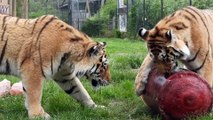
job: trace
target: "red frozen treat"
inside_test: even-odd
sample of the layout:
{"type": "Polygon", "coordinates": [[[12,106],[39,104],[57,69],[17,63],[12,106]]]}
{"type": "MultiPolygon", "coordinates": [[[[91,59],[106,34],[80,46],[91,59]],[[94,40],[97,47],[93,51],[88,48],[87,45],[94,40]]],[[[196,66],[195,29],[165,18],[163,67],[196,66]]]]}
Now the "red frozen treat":
{"type": "Polygon", "coordinates": [[[14,83],[11,88],[10,90],[10,94],[15,96],[16,95],[22,95],[23,93],[23,86],[21,80],[20,82],[14,83]]]}
{"type": "Polygon", "coordinates": [[[148,79],[148,83],[146,84],[145,91],[145,95],[144,93],[141,97],[147,106],[149,106],[153,111],[158,112],[159,112],[159,107],[157,102],[158,98],[157,98],[160,91],[160,90],[165,83],[166,82],[166,78],[165,78],[164,74],[160,73],[157,69],[153,69],[149,74],[148,79]]]}
{"type": "Polygon", "coordinates": [[[189,71],[181,71],[175,73],[168,77],[164,85],[162,86],[160,91],[158,95],[158,102],[159,108],[162,114],[168,119],[173,120],[178,119],[182,119],[193,116],[199,116],[207,113],[211,111],[213,102],[213,94],[211,89],[207,82],[197,74],[193,72],[189,71]]]}

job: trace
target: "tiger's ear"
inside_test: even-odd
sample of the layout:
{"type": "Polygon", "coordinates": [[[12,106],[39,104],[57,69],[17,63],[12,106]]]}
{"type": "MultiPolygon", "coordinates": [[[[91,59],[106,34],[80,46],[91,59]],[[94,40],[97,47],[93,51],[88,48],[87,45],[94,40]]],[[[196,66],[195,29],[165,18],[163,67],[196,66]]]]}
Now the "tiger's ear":
{"type": "Polygon", "coordinates": [[[89,51],[88,51],[90,56],[97,56],[103,53],[103,50],[106,46],[106,42],[98,42],[98,43],[90,48],[89,51]]]}
{"type": "Polygon", "coordinates": [[[144,28],[140,28],[138,34],[139,36],[145,40],[146,40],[146,39],[148,35],[149,31],[144,28]]]}

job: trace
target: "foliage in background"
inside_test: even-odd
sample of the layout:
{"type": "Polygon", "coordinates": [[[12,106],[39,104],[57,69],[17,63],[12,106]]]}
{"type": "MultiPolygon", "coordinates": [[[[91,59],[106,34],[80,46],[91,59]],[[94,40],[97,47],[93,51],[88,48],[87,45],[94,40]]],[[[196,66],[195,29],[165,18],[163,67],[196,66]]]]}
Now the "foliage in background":
{"type": "Polygon", "coordinates": [[[141,13],[143,13],[137,9],[141,8],[139,7],[141,2],[142,1],[139,1],[137,2],[133,5],[132,6],[129,11],[128,14],[127,33],[129,38],[133,37],[134,39],[136,36],[135,32],[137,29],[137,25],[140,21],[141,22],[142,19],[139,19],[139,17],[136,17],[141,13]]]}
{"type": "Polygon", "coordinates": [[[98,17],[94,19],[89,19],[86,21],[81,29],[82,31],[86,33],[90,36],[97,37],[95,36],[100,36],[104,34],[103,32],[104,28],[108,27],[106,26],[106,22],[108,22],[104,19],[100,17],[99,19],[98,17]]]}
{"type": "Polygon", "coordinates": [[[99,14],[100,16],[98,17],[102,17],[106,19],[112,19],[113,16],[115,16],[117,11],[116,12],[117,4],[117,0],[106,0],[106,1],[105,5],[101,8],[99,14]]]}
{"type": "MultiPolygon", "coordinates": [[[[63,1],[59,0],[59,4],[58,2],[57,4],[58,1],[54,0],[29,0],[29,18],[34,18],[44,15],[51,14],[49,15],[54,15],[58,17],[64,21],[68,23],[68,12],[66,11],[59,11],[59,9],[57,5],[62,3],[61,2],[63,1]]],[[[17,4],[19,3],[18,1],[20,0],[17,0],[17,4]]]]}
{"type": "Polygon", "coordinates": [[[211,0],[193,0],[193,5],[201,9],[213,9],[213,1],[211,0]]]}
{"type": "MultiPolygon", "coordinates": [[[[46,0],[30,0],[30,2],[29,0],[30,4],[29,8],[30,6],[29,13],[29,18],[35,18],[46,14],[48,13],[46,13],[48,8],[53,7],[49,5],[50,6],[46,6],[46,0]]],[[[50,14],[49,12],[48,14],[50,14]]]]}
{"type": "MultiPolygon", "coordinates": [[[[21,16],[21,11],[22,13],[21,8],[22,7],[17,7],[16,10],[16,14],[17,16],[21,16]]],[[[16,2],[16,6],[21,6],[21,2],[19,0],[17,1],[16,2]]]]}
{"type": "Polygon", "coordinates": [[[89,18],[85,23],[82,28],[82,31],[88,34],[88,35],[95,36],[97,37],[98,36],[100,37],[107,36],[107,37],[114,36],[112,35],[114,31],[110,31],[108,28],[108,24],[109,26],[110,22],[116,14],[116,7],[117,5],[116,0],[107,0],[105,4],[97,14],[89,18]]]}
{"type": "MultiPolygon", "coordinates": [[[[135,1],[133,3],[128,6],[128,16],[127,37],[131,38],[135,38],[137,35],[137,30],[142,26],[148,29],[151,29],[159,20],[175,11],[184,7],[189,6],[189,0],[128,0],[124,0],[125,5],[131,1],[135,1]],[[161,6],[161,1],[163,2],[163,8],[161,6]],[[163,9],[163,13],[162,15],[161,13],[161,9],[163,9]],[[145,1],[145,5],[144,2],[145,1]]],[[[120,33],[117,28],[118,19],[117,18],[117,0],[106,0],[104,7],[103,5],[102,7],[98,13],[88,19],[83,26],[82,31],[83,31],[92,36],[99,37],[117,37],[122,38],[126,36],[124,33],[120,33]]],[[[68,17],[69,19],[68,11],[59,11],[57,5],[57,1],[53,0],[30,0],[29,13],[29,18],[33,18],[46,14],[53,14],[57,16],[63,20],[64,21],[68,23],[68,17]]],[[[193,6],[203,9],[213,9],[213,0],[191,0],[193,6]]],[[[21,10],[19,8],[17,14],[20,14],[21,10]]],[[[61,2],[63,1],[59,0],[60,4],[63,3],[61,2]]],[[[17,5],[19,5],[18,2],[17,5]]]]}
{"type": "MultiPolygon", "coordinates": [[[[127,37],[131,38],[135,38],[137,35],[137,30],[142,26],[148,28],[146,29],[151,29],[159,20],[175,11],[184,7],[189,6],[189,0],[163,0],[163,8],[161,8],[161,1],[159,0],[155,0],[149,1],[151,0],[145,0],[145,4],[144,6],[143,0],[138,1],[136,0],[132,0],[136,2],[130,6],[128,6],[128,20],[127,33],[127,37]],[[161,13],[161,9],[163,9],[163,14],[161,13]]],[[[113,31],[115,31],[113,36],[114,37],[120,37],[119,34],[120,34],[117,30],[110,30],[107,27],[107,20],[108,21],[112,20],[113,17],[116,17],[116,13],[117,5],[116,0],[107,0],[106,4],[102,7],[99,13],[94,17],[92,19],[94,21],[98,20],[98,18],[102,18],[106,20],[106,21],[102,23],[106,25],[102,30],[98,30],[103,32],[100,37],[103,37],[105,34],[103,33],[110,33],[113,34],[113,31]]],[[[201,0],[203,1],[197,0],[192,0],[192,5],[194,6],[202,9],[207,8],[213,8],[213,1],[211,0],[201,0]]],[[[99,24],[99,22],[92,22],[95,24],[99,24]]],[[[87,27],[87,23],[85,28],[90,29],[90,27],[87,27]]],[[[127,0],[123,1],[126,3],[129,1],[127,0]]],[[[90,19],[87,21],[91,21],[91,19],[90,19]]],[[[107,34],[108,36],[105,37],[109,37],[109,35],[107,34]]],[[[98,36],[101,34],[97,35],[98,36]]]]}
{"type": "MultiPolygon", "coordinates": [[[[132,36],[134,36],[134,33],[137,34],[137,30],[142,26],[148,29],[150,29],[154,27],[154,25],[164,17],[170,14],[179,9],[189,6],[189,0],[162,0],[163,2],[163,8],[161,8],[161,0],[145,0],[145,4],[144,6],[143,0],[140,1],[135,3],[136,4],[132,6],[129,13],[128,26],[128,33],[132,36]],[[161,15],[161,9],[163,9],[163,15],[161,15]],[[136,24],[136,25],[134,24],[135,22],[136,24]]],[[[213,9],[213,1],[211,0],[192,0],[192,6],[194,6],[201,9],[213,9]]]]}

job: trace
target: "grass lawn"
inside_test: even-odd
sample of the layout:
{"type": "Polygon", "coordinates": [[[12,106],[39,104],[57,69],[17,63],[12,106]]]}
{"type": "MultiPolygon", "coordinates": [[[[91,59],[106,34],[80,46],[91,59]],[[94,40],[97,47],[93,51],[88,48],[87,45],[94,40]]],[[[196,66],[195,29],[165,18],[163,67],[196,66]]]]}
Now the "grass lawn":
{"type": "MultiPolygon", "coordinates": [[[[94,91],[88,81],[84,79],[81,80],[88,91],[94,101],[98,104],[106,106],[106,109],[92,109],[82,106],[63,92],[53,81],[49,80],[45,81],[43,92],[42,104],[45,110],[51,115],[54,120],[160,120],[162,119],[160,115],[152,115],[149,108],[145,106],[139,97],[137,97],[134,91],[134,81],[137,71],[141,64],[147,52],[145,45],[142,41],[131,40],[121,39],[96,38],[95,40],[100,41],[106,41],[108,45],[107,52],[110,63],[112,79],[112,83],[108,86],[102,88],[98,91],[94,91]]],[[[24,106],[24,96],[6,96],[0,99],[0,120],[27,120],[27,112],[24,106]]],[[[14,82],[18,81],[20,79],[15,77],[9,76],[0,76],[0,80],[6,78],[14,82]]],[[[197,120],[212,120],[213,118],[209,116],[205,116],[201,118],[197,118],[197,120]]]]}

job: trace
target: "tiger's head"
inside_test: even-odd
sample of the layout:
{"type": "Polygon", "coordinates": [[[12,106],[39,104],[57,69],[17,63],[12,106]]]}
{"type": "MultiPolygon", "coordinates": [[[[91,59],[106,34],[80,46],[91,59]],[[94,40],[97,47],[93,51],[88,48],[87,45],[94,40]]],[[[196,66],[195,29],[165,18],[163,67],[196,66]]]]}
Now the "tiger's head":
{"type": "Polygon", "coordinates": [[[206,38],[207,34],[208,33],[202,29],[206,29],[205,26],[200,25],[204,22],[201,23],[201,24],[197,22],[196,18],[198,17],[199,18],[200,16],[196,14],[196,16],[193,15],[195,11],[199,11],[195,8],[191,7],[187,7],[180,10],[175,11],[174,13],[167,16],[160,20],[152,29],[148,30],[144,28],[140,28],[139,32],[139,36],[143,38],[147,43],[149,51],[152,55],[156,56],[160,55],[165,54],[165,52],[164,48],[168,49],[166,50],[168,51],[172,51],[172,53],[176,54],[176,57],[180,59],[178,60],[184,61],[188,61],[188,60],[193,58],[193,56],[197,53],[195,53],[200,47],[203,42],[203,38],[207,39],[209,38],[206,38]]]}
{"type": "Polygon", "coordinates": [[[141,28],[139,31],[139,36],[143,38],[147,43],[148,50],[150,54],[150,56],[156,58],[156,57],[161,60],[167,61],[168,57],[170,62],[177,58],[177,59],[184,60],[190,55],[190,51],[186,42],[182,39],[176,34],[174,33],[172,29],[163,29],[161,30],[157,27],[156,27],[151,30],[146,30],[145,28],[141,28]]]}
{"type": "Polygon", "coordinates": [[[100,88],[100,86],[105,86],[109,84],[111,80],[111,77],[109,64],[106,53],[106,42],[98,42],[92,45],[91,45],[87,51],[87,59],[83,60],[81,60],[85,62],[80,64],[82,65],[83,64],[85,65],[89,63],[89,61],[92,61],[92,64],[88,65],[90,66],[88,67],[82,71],[83,70],[78,71],[76,75],[77,76],[79,77],[84,76],[89,80],[91,81],[91,84],[95,90],[96,89],[100,88]]]}
{"type": "Polygon", "coordinates": [[[100,44],[104,46],[102,49],[103,50],[103,54],[100,57],[97,63],[93,65],[91,69],[87,71],[85,75],[87,79],[89,79],[91,82],[91,84],[95,90],[96,89],[100,88],[100,86],[105,86],[109,84],[111,80],[111,76],[110,71],[109,64],[106,53],[105,49],[106,43],[104,42],[100,42],[100,44]]]}
{"type": "MultiPolygon", "coordinates": [[[[110,70],[108,60],[106,54],[106,42],[97,42],[84,33],[80,32],[74,28],[70,26],[65,28],[69,30],[69,31],[65,30],[62,32],[64,32],[63,37],[66,41],[62,48],[66,50],[68,54],[66,58],[67,58],[68,64],[70,63],[73,64],[74,68],[73,68],[75,76],[80,78],[81,77],[85,76],[90,80],[92,85],[94,88],[98,88],[100,86],[104,86],[109,84],[111,80],[110,70]],[[76,33],[74,34],[70,34],[70,30],[71,31],[76,33]]],[[[65,65],[68,66],[70,65],[65,65]]]]}
{"type": "Polygon", "coordinates": [[[100,88],[100,86],[105,86],[109,84],[111,80],[111,78],[109,66],[108,59],[107,60],[106,55],[103,55],[102,58],[101,56],[99,60],[101,60],[96,64],[88,71],[87,71],[85,75],[87,79],[89,79],[91,82],[91,84],[95,90],[96,89],[100,88]]]}

